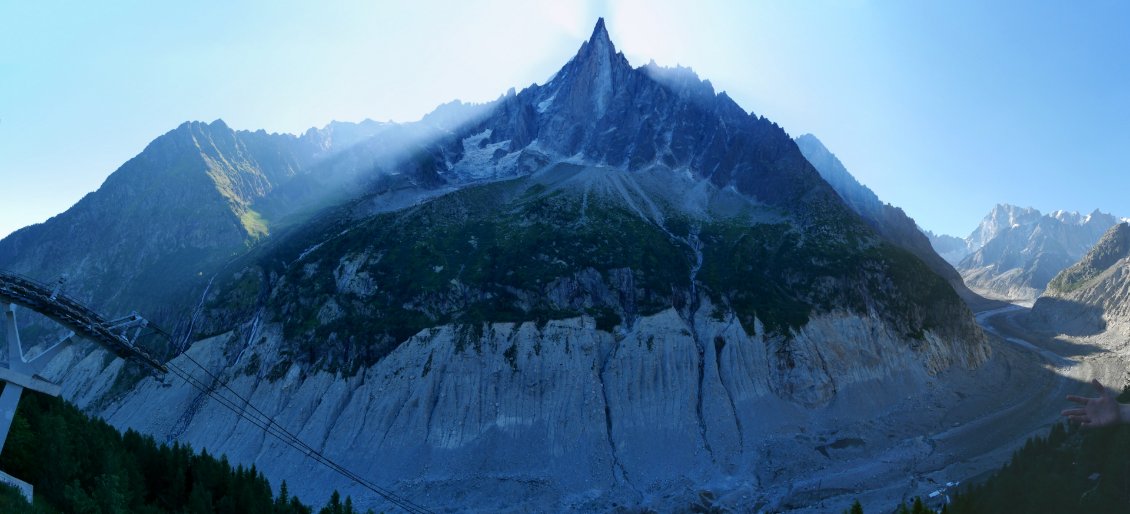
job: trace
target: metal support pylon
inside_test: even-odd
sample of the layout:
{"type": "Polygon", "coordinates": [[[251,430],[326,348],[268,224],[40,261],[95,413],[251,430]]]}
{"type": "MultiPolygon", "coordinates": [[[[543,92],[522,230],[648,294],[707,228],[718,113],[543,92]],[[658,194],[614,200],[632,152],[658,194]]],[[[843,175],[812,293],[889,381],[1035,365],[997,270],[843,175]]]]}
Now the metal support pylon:
{"type": "MultiPolygon", "coordinates": [[[[52,396],[58,396],[61,391],[60,386],[45,380],[37,375],[59,352],[65,343],[73,337],[74,332],[70,332],[54,345],[29,360],[24,355],[15,316],[15,306],[10,303],[0,303],[3,313],[3,321],[6,326],[8,357],[7,366],[0,366],[0,382],[3,382],[3,391],[0,395],[0,452],[3,449],[23,390],[28,389],[52,396]]],[[[33,486],[1,472],[0,479],[17,487],[30,502],[32,502],[33,486]]]]}
{"type": "MultiPolygon", "coordinates": [[[[163,373],[167,371],[166,366],[137,345],[137,340],[149,323],[136,312],[117,320],[110,321],[61,292],[67,277],[61,277],[54,286],[48,286],[27,278],[0,270],[0,320],[6,327],[8,350],[8,364],[0,366],[0,381],[4,388],[0,396],[0,451],[2,451],[22,392],[27,389],[58,397],[61,387],[37,376],[71,338],[76,335],[90,339],[122,357],[135,360],[163,373]],[[24,356],[15,317],[15,305],[37,312],[59,323],[72,331],[50,348],[29,359],[24,356]]],[[[18,487],[30,501],[32,494],[31,486],[0,471],[0,479],[18,487]]]]}

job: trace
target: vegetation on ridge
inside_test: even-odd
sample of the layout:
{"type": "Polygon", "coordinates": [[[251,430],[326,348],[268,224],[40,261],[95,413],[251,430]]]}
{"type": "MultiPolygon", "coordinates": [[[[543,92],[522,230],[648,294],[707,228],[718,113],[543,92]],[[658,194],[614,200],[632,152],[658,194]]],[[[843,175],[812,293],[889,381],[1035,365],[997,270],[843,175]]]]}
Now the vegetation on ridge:
{"type": "Polygon", "coordinates": [[[698,301],[692,295],[692,274],[698,294],[708,295],[718,312],[734,311],[748,334],[755,333],[757,319],[769,337],[789,339],[815,314],[844,310],[867,315],[874,311],[906,338],[921,339],[927,330],[939,330],[944,337],[963,338],[964,325],[953,328],[963,306],[947,283],[909,253],[878,240],[856,220],[840,220],[838,234],[810,235],[784,220],[760,224],[745,218],[692,219],[675,208],[661,204],[662,223],[644,216],[636,206],[595,189],[551,188],[529,177],[462,189],[404,210],[379,214],[358,221],[345,214],[327,217],[265,249],[229,280],[212,302],[213,316],[251,312],[265,301],[269,318],[281,322],[290,348],[283,349],[300,360],[350,372],[380,359],[409,337],[426,328],[450,323],[474,327],[490,322],[536,322],[588,315],[605,331],[672,307],[684,313],[698,301]],[[695,272],[696,246],[701,249],[702,266],[695,272]]]}
{"type": "Polygon", "coordinates": [[[1079,262],[1063,270],[1052,279],[1047,288],[1049,293],[1069,293],[1081,288],[1093,279],[1101,274],[1130,253],[1130,225],[1124,222],[1113,226],[1079,262]]]}

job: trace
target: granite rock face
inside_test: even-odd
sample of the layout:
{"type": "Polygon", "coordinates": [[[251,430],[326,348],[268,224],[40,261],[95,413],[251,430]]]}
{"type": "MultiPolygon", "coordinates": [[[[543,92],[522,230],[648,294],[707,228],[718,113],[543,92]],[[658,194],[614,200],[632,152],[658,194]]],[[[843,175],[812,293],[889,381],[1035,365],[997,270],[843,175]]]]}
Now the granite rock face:
{"type": "MultiPolygon", "coordinates": [[[[535,322],[487,324],[479,333],[448,324],[415,335],[377,363],[350,376],[302,367],[279,358],[284,341],[278,325],[265,325],[256,334],[230,332],[199,342],[172,363],[208,383],[217,393],[233,399],[237,410],[250,409],[243,397],[283,427],[348,468],[392,489],[426,494],[433,504],[518,511],[535,506],[556,510],[632,504],[676,507],[687,484],[723,484],[761,475],[766,442],[806,420],[844,411],[844,405],[882,404],[873,392],[930,382],[938,372],[953,366],[973,368],[988,358],[984,348],[959,349],[929,333],[916,349],[904,344],[901,337],[874,320],[846,314],[830,314],[813,319],[790,344],[790,365],[779,360],[783,341],[747,334],[733,316],[718,320],[708,303],[690,320],[671,309],[641,318],[629,333],[600,332],[591,317],[551,321],[540,327],[535,322]],[[494,503],[498,491],[520,491],[527,503],[494,503]],[[218,377],[215,381],[191,361],[195,360],[218,377]]],[[[235,462],[253,463],[274,479],[286,479],[292,491],[309,499],[320,498],[328,483],[377,506],[380,499],[322,469],[177,377],[144,378],[127,393],[98,408],[111,423],[228,455],[235,462]]],[[[121,371],[120,361],[95,374],[88,355],[68,372],[66,393],[82,403],[93,401],[121,371]]],[[[859,409],[857,417],[870,416],[869,409],[859,409]]]]}

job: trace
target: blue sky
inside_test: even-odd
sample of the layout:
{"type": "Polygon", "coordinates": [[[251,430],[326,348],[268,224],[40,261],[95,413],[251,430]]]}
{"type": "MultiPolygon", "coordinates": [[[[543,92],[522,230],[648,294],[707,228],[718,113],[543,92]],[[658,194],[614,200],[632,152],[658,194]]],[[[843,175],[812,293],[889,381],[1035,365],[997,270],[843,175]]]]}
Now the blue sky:
{"type": "Polygon", "coordinates": [[[927,230],[966,236],[995,203],[1013,203],[1045,210],[1101,210],[1130,217],[1130,168],[1130,2],[930,1],[683,2],[642,1],[308,2],[18,2],[0,0],[0,236],[63,211],[156,137],[184,121],[224,119],[233,128],[295,133],[336,120],[414,120],[447,100],[486,101],[514,87],[544,81],[571,57],[599,17],[604,15],[613,41],[637,67],[654,58],[660,65],[689,65],[748,110],[777,121],[793,136],[812,131],[879,197],[904,209],[927,230]]]}

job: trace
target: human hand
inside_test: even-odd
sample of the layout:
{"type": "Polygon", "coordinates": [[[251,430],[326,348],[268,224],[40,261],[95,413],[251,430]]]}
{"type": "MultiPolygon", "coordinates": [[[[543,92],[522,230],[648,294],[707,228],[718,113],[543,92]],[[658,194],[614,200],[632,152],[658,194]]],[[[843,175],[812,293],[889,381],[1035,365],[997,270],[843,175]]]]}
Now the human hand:
{"type": "Polygon", "coordinates": [[[1066,409],[1062,411],[1061,415],[1067,417],[1070,422],[1078,424],[1084,428],[1096,428],[1114,425],[1120,422],[1126,422],[1130,421],[1123,412],[1127,406],[1121,405],[1115,400],[1115,396],[1095,378],[1091,383],[1099,393],[1099,398],[1089,398],[1072,395],[1067,396],[1067,400],[1083,405],[1083,408],[1066,409]]]}

